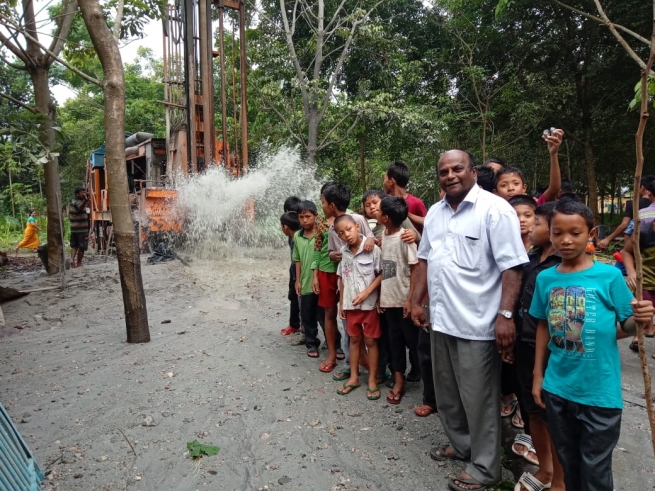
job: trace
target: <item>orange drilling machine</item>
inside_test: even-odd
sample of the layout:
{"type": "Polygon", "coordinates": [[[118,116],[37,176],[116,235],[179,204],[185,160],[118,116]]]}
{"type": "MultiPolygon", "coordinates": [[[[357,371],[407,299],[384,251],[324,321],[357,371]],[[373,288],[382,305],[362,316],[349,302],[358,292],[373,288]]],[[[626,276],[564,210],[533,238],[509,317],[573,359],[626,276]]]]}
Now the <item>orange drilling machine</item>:
{"type": "MultiPolygon", "coordinates": [[[[145,250],[149,242],[156,241],[162,236],[183,234],[184,218],[175,205],[177,196],[175,188],[176,181],[204,171],[210,166],[223,166],[238,178],[248,168],[247,113],[245,35],[245,0],[176,0],[168,6],[167,15],[163,22],[164,42],[164,100],[160,102],[166,107],[166,138],[155,138],[152,134],[140,132],[126,135],[125,149],[131,201],[135,222],[138,226],[140,247],[145,250]],[[240,88],[232,77],[234,131],[228,135],[226,58],[225,49],[225,8],[238,12],[238,29],[233,25],[232,39],[239,37],[240,88]],[[219,60],[218,67],[221,84],[221,131],[219,140],[214,124],[215,119],[213,82],[215,57],[219,60]],[[214,17],[218,25],[218,50],[214,50],[214,17]],[[229,136],[237,151],[230,153],[229,136]]],[[[87,185],[90,197],[91,242],[99,252],[106,251],[112,240],[110,193],[108,189],[103,146],[91,153],[87,164],[87,185]]]]}

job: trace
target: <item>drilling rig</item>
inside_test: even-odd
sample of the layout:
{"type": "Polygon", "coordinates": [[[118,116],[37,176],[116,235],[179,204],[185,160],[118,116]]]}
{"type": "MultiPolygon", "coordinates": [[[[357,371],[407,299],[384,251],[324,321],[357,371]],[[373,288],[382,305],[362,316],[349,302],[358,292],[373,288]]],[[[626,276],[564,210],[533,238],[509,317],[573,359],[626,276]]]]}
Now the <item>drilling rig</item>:
{"type": "MultiPolygon", "coordinates": [[[[175,206],[177,195],[175,184],[180,180],[205,171],[211,166],[223,166],[238,179],[248,168],[246,69],[245,36],[246,23],[245,0],[176,0],[167,6],[167,13],[163,23],[164,100],[160,102],[165,106],[166,138],[155,138],[152,134],[140,132],[126,135],[126,167],[128,172],[130,197],[141,249],[144,250],[149,242],[162,235],[183,234],[183,218],[175,206]],[[236,83],[234,50],[231,64],[228,69],[225,45],[226,11],[231,11],[233,41],[237,34],[237,17],[239,45],[239,91],[236,83]],[[220,80],[220,131],[215,128],[214,85],[215,59],[220,80]],[[233,114],[234,128],[228,128],[228,71],[232,77],[233,114]],[[214,45],[214,18],[217,24],[218,50],[214,45]],[[233,144],[231,153],[229,135],[233,144]]],[[[105,251],[112,242],[111,206],[104,162],[104,146],[90,153],[87,168],[87,187],[90,195],[91,241],[99,252],[105,251]]]]}

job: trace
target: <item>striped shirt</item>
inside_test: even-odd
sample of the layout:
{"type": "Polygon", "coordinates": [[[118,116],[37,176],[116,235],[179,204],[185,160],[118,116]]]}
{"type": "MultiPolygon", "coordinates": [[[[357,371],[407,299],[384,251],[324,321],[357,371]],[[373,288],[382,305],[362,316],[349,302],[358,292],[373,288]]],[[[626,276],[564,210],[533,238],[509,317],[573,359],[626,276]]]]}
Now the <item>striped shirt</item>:
{"type": "Polygon", "coordinates": [[[79,198],[74,198],[69,205],[69,216],[71,233],[88,233],[89,227],[89,218],[86,209],[86,201],[79,198]]]}

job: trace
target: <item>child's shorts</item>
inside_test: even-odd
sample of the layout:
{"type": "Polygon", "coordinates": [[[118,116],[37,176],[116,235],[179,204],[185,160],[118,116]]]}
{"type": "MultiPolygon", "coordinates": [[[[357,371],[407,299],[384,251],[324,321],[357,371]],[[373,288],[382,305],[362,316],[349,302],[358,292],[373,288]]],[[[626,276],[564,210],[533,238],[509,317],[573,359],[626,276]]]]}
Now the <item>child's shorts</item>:
{"type": "Polygon", "coordinates": [[[360,336],[363,334],[365,338],[378,339],[381,335],[381,330],[379,316],[377,310],[373,309],[374,310],[345,310],[346,322],[346,329],[349,336],[360,336]]]}
{"type": "Polygon", "coordinates": [[[323,308],[333,308],[337,306],[339,301],[338,287],[339,279],[338,274],[325,272],[318,270],[318,277],[320,292],[319,294],[318,305],[323,308]]]}
{"type": "MultiPolygon", "coordinates": [[[[521,410],[528,414],[536,414],[541,415],[544,420],[546,419],[546,410],[537,405],[532,395],[533,375],[535,360],[536,347],[534,342],[517,340],[515,346],[515,363],[519,385],[519,395],[521,406],[521,410]]],[[[547,351],[545,363],[547,364],[549,356],[547,351]]]]}

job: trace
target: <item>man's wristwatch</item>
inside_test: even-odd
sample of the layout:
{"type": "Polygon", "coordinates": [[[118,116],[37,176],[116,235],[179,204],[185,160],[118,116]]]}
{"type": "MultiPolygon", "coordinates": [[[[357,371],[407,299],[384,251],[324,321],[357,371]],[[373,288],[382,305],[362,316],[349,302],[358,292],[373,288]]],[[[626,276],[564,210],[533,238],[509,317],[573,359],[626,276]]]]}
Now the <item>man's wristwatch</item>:
{"type": "Polygon", "coordinates": [[[513,318],[513,314],[511,311],[500,309],[502,310],[498,310],[498,315],[502,315],[504,317],[508,319],[512,319],[513,318]]]}

